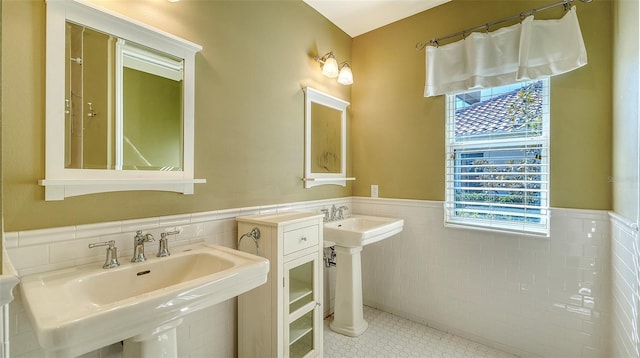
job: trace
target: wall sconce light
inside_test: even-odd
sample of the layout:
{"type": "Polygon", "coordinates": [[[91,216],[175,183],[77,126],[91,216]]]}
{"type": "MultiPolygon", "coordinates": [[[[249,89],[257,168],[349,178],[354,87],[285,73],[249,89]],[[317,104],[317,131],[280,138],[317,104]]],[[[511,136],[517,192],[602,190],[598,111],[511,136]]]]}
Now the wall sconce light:
{"type": "Polygon", "coordinates": [[[340,84],[347,85],[351,85],[353,82],[353,76],[350,65],[345,61],[339,65],[332,51],[320,57],[315,55],[314,59],[321,64],[322,72],[324,75],[330,78],[338,78],[337,80],[340,84]]]}
{"type": "Polygon", "coordinates": [[[341,84],[345,85],[349,85],[353,84],[353,75],[350,66],[347,62],[344,62],[339,72],[338,79],[337,81],[341,84]]]}

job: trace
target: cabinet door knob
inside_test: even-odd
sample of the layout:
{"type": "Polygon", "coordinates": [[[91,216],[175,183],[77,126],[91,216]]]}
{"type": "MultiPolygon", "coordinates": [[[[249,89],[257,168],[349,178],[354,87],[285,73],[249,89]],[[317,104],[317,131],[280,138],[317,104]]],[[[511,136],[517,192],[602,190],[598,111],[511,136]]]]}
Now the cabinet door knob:
{"type": "Polygon", "coordinates": [[[304,235],[303,238],[302,236],[300,240],[302,241],[305,241],[306,243],[307,239],[304,235]]]}

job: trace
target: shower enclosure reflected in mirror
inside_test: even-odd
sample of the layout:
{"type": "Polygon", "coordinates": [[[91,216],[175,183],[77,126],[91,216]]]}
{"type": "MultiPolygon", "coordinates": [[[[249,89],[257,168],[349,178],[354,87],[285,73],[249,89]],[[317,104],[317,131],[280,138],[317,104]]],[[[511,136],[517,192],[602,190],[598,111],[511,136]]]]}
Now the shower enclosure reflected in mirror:
{"type": "Polygon", "coordinates": [[[306,86],[305,90],[305,175],[303,179],[305,183],[305,188],[326,184],[346,186],[346,181],[356,179],[346,177],[346,109],[350,103],[306,86]]]}
{"type": "Polygon", "coordinates": [[[66,197],[103,192],[131,190],[155,190],[193,194],[193,184],[207,181],[194,178],[194,121],[195,57],[201,46],[85,1],[77,0],[46,0],[46,156],[45,179],[38,181],[45,189],[45,200],[62,200],[66,197]]]}

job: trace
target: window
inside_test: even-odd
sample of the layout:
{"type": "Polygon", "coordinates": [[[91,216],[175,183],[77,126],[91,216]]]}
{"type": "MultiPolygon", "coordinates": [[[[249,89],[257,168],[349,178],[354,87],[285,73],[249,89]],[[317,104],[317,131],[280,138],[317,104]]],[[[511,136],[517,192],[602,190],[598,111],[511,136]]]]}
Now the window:
{"type": "Polygon", "coordinates": [[[547,79],[505,86],[447,95],[447,150],[445,224],[449,226],[463,226],[542,235],[548,235],[549,227],[548,195],[549,157],[549,83],[547,79]]]}

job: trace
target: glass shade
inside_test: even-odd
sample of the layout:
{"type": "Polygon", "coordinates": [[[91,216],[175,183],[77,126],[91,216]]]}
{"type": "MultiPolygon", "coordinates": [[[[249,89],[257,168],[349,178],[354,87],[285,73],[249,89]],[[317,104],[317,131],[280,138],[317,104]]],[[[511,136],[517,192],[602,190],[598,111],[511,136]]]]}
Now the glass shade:
{"type": "Polygon", "coordinates": [[[341,84],[345,85],[349,85],[353,84],[353,77],[352,72],[350,67],[346,62],[341,69],[339,73],[338,79],[337,81],[341,84]]]}
{"type": "Polygon", "coordinates": [[[330,55],[325,61],[323,66],[322,69],[322,73],[326,76],[330,78],[334,78],[338,76],[339,71],[338,70],[338,64],[334,56],[330,55]]]}

